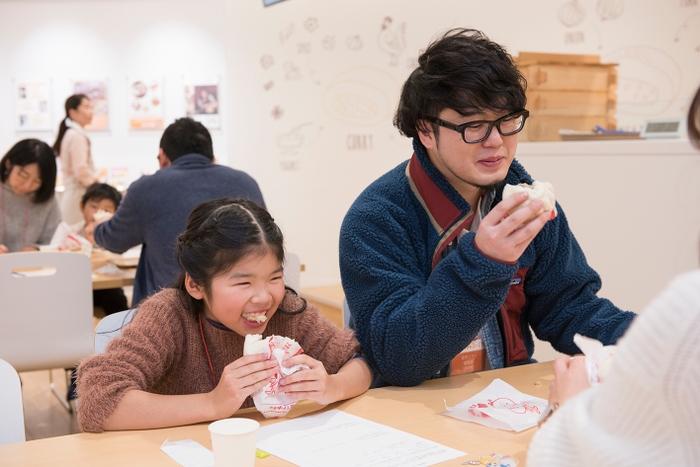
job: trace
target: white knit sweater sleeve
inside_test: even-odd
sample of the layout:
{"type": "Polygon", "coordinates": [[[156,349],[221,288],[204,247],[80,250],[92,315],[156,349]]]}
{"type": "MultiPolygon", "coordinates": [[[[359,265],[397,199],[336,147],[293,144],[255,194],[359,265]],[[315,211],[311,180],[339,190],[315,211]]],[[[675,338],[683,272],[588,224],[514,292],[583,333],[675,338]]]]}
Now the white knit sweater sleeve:
{"type": "Polygon", "coordinates": [[[534,436],[528,454],[528,467],[558,466],[584,466],[695,465],[700,459],[700,406],[697,402],[700,397],[700,269],[679,277],[636,319],[625,336],[621,339],[606,381],[601,386],[587,390],[563,404],[534,436]]]}

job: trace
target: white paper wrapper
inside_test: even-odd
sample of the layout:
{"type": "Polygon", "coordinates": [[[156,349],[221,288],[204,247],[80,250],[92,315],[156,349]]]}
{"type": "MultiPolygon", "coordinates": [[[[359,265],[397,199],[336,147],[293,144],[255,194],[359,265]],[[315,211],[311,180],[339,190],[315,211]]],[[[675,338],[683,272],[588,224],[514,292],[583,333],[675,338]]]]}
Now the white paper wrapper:
{"type": "Polygon", "coordinates": [[[267,418],[275,418],[285,416],[297,402],[296,398],[290,397],[279,391],[279,379],[302,369],[308,369],[307,365],[296,365],[292,367],[285,367],[281,364],[289,357],[301,354],[303,350],[297,342],[286,337],[273,335],[263,339],[261,334],[246,335],[244,346],[244,355],[263,353],[268,357],[276,358],[280,367],[280,373],[275,374],[273,382],[266,384],[263,388],[252,395],[256,408],[267,418]]]}
{"type": "Polygon", "coordinates": [[[548,405],[547,400],[524,394],[500,379],[495,379],[488,387],[473,397],[462,402],[453,407],[446,406],[446,411],[441,414],[466,421],[478,423],[491,428],[520,432],[537,425],[537,421],[548,405]]]}
{"type": "Polygon", "coordinates": [[[49,245],[44,245],[40,246],[40,251],[61,251],[78,252],[90,257],[92,252],[92,243],[75,231],[65,222],[61,222],[58,226],[53,236],[49,245]]]}
{"type": "Polygon", "coordinates": [[[586,362],[586,368],[588,375],[588,379],[591,386],[595,386],[604,381],[611,364],[616,346],[612,345],[608,346],[604,346],[598,340],[586,337],[576,333],[574,337],[574,342],[585,355],[586,362]]]}

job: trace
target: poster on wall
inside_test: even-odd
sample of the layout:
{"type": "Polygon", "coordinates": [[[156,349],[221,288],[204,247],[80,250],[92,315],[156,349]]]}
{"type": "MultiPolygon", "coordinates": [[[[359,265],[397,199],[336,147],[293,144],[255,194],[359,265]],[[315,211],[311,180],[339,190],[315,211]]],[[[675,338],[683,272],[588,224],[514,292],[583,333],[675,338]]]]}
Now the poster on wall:
{"type": "Polygon", "coordinates": [[[158,130],[163,128],[164,115],[163,106],[163,79],[159,78],[147,79],[140,78],[136,79],[127,79],[128,88],[127,92],[129,105],[127,110],[129,122],[129,128],[133,130],[158,130]]]}
{"type": "Polygon", "coordinates": [[[284,0],[263,0],[263,3],[265,7],[266,7],[279,3],[284,0]]]}
{"type": "Polygon", "coordinates": [[[221,128],[220,110],[220,100],[218,79],[185,79],[185,103],[186,115],[195,120],[200,122],[209,129],[217,129],[221,128]]]}
{"type": "Polygon", "coordinates": [[[109,130],[109,115],[108,92],[108,85],[107,80],[75,80],[73,83],[73,94],[83,94],[87,96],[92,104],[93,112],[93,118],[91,123],[85,126],[85,130],[94,131],[102,131],[109,130]]]}
{"type": "Polygon", "coordinates": [[[17,131],[29,131],[52,130],[51,120],[50,91],[50,80],[34,80],[32,81],[15,81],[14,89],[15,95],[15,123],[17,131]]]}

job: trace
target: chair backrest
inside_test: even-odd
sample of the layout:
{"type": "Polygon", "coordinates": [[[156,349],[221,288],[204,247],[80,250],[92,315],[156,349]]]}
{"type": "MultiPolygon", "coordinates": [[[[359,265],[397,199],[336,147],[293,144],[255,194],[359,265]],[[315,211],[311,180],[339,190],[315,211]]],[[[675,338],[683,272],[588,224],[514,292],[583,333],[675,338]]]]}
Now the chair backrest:
{"type": "Polygon", "coordinates": [[[285,253],[284,276],[285,285],[293,289],[297,294],[300,293],[300,279],[301,265],[299,256],[295,253],[287,252],[285,253]]]}
{"type": "Polygon", "coordinates": [[[80,359],[92,354],[93,339],[92,272],[90,260],[84,254],[59,252],[26,252],[0,255],[0,357],[12,365],[17,372],[54,368],[67,368],[76,365],[80,359]]]}
{"type": "Polygon", "coordinates": [[[130,309],[111,314],[100,320],[95,330],[94,343],[94,353],[99,354],[104,352],[106,347],[110,340],[120,335],[124,326],[132,320],[136,312],[136,309],[130,309]]]}
{"type": "Polygon", "coordinates": [[[25,441],[25,430],[21,386],[19,377],[15,369],[6,361],[0,359],[0,445],[21,442],[25,441]]]}

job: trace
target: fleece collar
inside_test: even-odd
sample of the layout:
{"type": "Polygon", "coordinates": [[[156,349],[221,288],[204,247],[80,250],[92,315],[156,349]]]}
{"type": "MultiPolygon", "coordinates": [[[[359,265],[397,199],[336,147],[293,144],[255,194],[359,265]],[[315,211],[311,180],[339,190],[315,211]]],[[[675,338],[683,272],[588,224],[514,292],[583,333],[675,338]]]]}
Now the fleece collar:
{"type": "MultiPolygon", "coordinates": [[[[455,240],[461,232],[471,224],[474,218],[474,210],[454,188],[431,162],[424,147],[417,138],[413,140],[414,153],[406,167],[405,172],[410,188],[424,209],[440,238],[432,256],[432,269],[437,265],[445,248],[455,240]]],[[[531,183],[531,178],[517,161],[513,161],[504,183],[517,184],[523,182],[531,183]]],[[[498,189],[483,195],[481,206],[481,217],[485,216],[495,204],[501,200],[501,190],[498,189]]]]}

